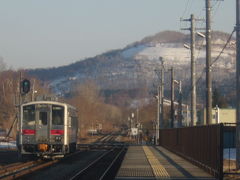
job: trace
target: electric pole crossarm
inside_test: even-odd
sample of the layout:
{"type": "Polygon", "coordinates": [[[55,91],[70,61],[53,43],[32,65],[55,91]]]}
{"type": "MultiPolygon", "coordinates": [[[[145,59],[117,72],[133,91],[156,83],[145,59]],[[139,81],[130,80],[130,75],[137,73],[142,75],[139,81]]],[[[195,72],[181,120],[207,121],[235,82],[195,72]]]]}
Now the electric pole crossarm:
{"type": "MultiPolygon", "coordinates": [[[[205,19],[201,18],[195,18],[195,21],[205,21],[205,19]]],[[[191,21],[191,18],[187,19],[180,18],[180,21],[191,21]]]]}
{"type": "Polygon", "coordinates": [[[181,30],[189,30],[190,32],[191,28],[181,28],[181,30]]]}
{"type": "Polygon", "coordinates": [[[188,21],[191,21],[191,19],[186,19],[180,18],[180,21],[186,21],[184,22],[188,21]]]}

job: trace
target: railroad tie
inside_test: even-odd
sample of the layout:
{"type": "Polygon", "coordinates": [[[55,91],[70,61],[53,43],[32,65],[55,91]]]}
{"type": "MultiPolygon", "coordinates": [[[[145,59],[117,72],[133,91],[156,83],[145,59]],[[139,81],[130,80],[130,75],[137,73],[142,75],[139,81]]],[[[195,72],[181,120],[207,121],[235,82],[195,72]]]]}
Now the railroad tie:
{"type": "Polygon", "coordinates": [[[164,167],[155,156],[149,148],[150,147],[144,146],[143,145],[143,149],[150,165],[151,165],[151,167],[156,178],[157,177],[161,178],[163,177],[168,178],[170,177],[168,173],[164,167]]]}

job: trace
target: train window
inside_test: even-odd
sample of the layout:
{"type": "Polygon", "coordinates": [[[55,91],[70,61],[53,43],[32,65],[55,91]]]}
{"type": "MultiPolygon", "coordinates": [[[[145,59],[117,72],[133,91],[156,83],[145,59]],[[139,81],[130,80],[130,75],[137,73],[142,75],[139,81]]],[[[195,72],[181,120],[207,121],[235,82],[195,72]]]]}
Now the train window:
{"type": "Polygon", "coordinates": [[[39,112],[39,124],[46,125],[47,125],[47,112],[39,112]]]}
{"type": "Polygon", "coordinates": [[[64,107],[60,106],[54,106],[53,104],[52,109],[52,124],[55,125],[63,125],[64,111],[64,107]]]}
{"type": "Polygon", "coordinates": [[[48,108],[49,105],[47,104],[38,104],[37,107],[40,108],[48,108]]]}
{"type": "Polygon", "coordinates": [[[27,105],[29,106],[24,106],[23,109],[23,124],[26,125],[32,126],[35,125],[35,106],[33,105],[27,105]]]}
{"type": "Polygon", "coordinates": [[[77,126],[77,117],[72,117],[72,126],[75,127],[77,126]]]}

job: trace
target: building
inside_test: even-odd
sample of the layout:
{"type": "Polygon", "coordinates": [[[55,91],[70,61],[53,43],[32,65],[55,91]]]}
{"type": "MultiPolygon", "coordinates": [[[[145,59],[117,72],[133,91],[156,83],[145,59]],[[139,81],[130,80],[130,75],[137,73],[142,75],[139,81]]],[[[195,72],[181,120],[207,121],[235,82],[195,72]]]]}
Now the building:
{"type": "MultiPolygon", "coordinates": [[[[212,124],[223,123],[236,123],[236,109],[224,108],[220,108],[216,107],[212,109],[212,124]]],[[[206,109],[202,109],[202,110],[198,112],[197,117],[198,115],[197,125],[205,125],[206,123],[206,109]]]]}

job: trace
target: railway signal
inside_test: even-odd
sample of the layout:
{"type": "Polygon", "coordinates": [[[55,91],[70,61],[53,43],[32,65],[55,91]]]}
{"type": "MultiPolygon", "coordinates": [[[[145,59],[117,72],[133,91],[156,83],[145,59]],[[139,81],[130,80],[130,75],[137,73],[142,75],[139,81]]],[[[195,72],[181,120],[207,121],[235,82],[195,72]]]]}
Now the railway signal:
{"type": "Polygon", "coordinates": [[[24,79],[21,83],[21,94],[23,94],[23,95],[28,93],[30,90],[31,83],[30,82],[28,79],[24,79]]]}

